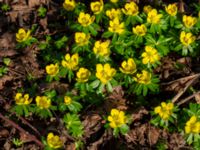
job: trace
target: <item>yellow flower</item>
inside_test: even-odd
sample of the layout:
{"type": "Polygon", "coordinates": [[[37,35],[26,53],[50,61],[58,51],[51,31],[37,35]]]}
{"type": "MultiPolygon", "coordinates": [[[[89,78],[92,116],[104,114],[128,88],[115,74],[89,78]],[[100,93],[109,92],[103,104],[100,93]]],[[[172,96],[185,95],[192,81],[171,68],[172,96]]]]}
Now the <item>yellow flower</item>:
{"type": "Polygon", "coordinates": [[[183,18],[183,22],[185,26],[185,27],[190,28],[194,26],[197,22],[197,18],[196,17],[188,16],[184,15],[183,18]]]}
{"type": "Polygon", "coordinates": [[[90,37],[90,35],[88,34],[83,33],[85,32],[76,32],[75,35],[75,41],[79,46],[83,46],[88,44],[90,37]]]}
{"type": "Polygon", "coordinates": [[[58,75],[56,74],[59,72],[59,68],[58,64],[49,64],[51,65],[46,66],[46,70],[47,74],[51,75],[52,76],[58,75]]]}
{"type": "Polygon", "coordinates": [[[116,70],[115,69],[110,67],[110,64],[106,63],[105,65],[99,64],[96,65],[96,77],[104,84],[105,84],[110,80],[111,80],[116,73],[116,70]]]}
{"type": "Polygon", "coordinates": [[[110,2],[115,3],[119,2],[117,1],[119,0],[110,0],[110,2]]]}
{"type": "Polygon", "coordinates": [[[27,105],[31,103],[32,102],[32,98],[29,98],[29,94],[25,94],[23,97],[22,93],[17,93],[15,96],[15,103],[18,105],[27,105]]]}
{"type": "Polygon", "coordinates": [[[116,33],[121,34],[125,31],[124,22],[120,23],[119,18],[115,18],[112,20],[110,20],[109,25],[110,25],[108,29],[111,33],[112,32],[116,33]]]}
{"type": "Polygon", "coordinates": [[[147,22],[150,23],[155,24],[159,24],[160,22],[160,20],[162,16],[162,14],[158,14],[156,9],[152,9],[147,15],[148,15],[147,18],[147,22]]]}
{"type": "Polygon", "coordinates": [[[144,36],[146,34],[147,30],[146,26],[143,24],[141,25],[137,25],[137,26],[132,28],[134,34],[138,35],[139,36],[144,36]]]}
{"type": "Polygon", "coordinates": [[[113,20],[115,18],[120,18],[121,14],[121,10],[120,9],[116,9],[112,8],[112,9],[106,11],[106,15],[107,17],[108,15],[109,19],[113,20]]]}
{"type": "Polygon", "coordinates": [[[149,64],[147,63],[153,64],[157,61],[161,60],[160,59],[160,57],[156,49],[150,46],[145,46],[145,52],[142,53],[142,58],[143,56],[142,63],[145,64],[149,64]]]}
{"type": "Polygon", "coordinates": [[[181,43],[185,46],[187,46],[191,44],[195,41],[196,37],[191,34],[193,33],[187,33],[184,31],[182,31],[180,35],[180,39],[181,43]]]}
{"type": "Polygon", "coordinates": [[[62,147],[63,145],[63,144],[59,136],[58,135],[54,135],[51,131],[47,136],[47,144],[52,148],[57,149],[62,147]]]}
{"type": "Polygon", "coordinates": [[[169,4],[169,5],[165,7],[165,10],[169,15],[174,16],[177,14],[177,10],[178,10],[176,3],[172,4],[169,4]]]}
{"type": "Polygon", "coordinates": [[[136,76],[135,78],[134,76],[134,80],[139,83],[142,84],[147,84],[151,83],[151,75],[152,77],[151,73],[145,70],[144,71],[143,69],[141,74],[137,73],[136,76]]]}
{"type": "Polygon", "coordinates": [[[21,27],[18,31],[18,33],[16,33],[16,41],[19,42],[23,42],[30,39],[31,37],[30,33],[31,35],[31,31],[29,29],[27,32],[22,28],[21,27]]]}
{"type": "Polygon", "coordinates": [[[196,116],[192,116],[190,119],[190,120],[187,121],[185,127],[185,131],[187,134],[192,133],[200,133],[200,122],[197,121],[197,117],[196,116]]]}
{"type": "Polygon", "coordinates": [[[99,0],[101,1],[91,2],[90,6],[93,13],[94,11],[94,14],[100,14],[98,13],[102,12],[103,8],[104,5],[103,0],[99,0]]]}
{"type": "Polygon", "coordinates": [[[144,5],[143,11],[147,14],[153,9],[150,5],[146,5],[145,7],[144,5]]]}
{"type": "Polygon", "coordinates": [[[127,15],[136,16],[139,12],[137,4],[134,2],[129,2],[131,3],[127,3],[125,4],[125,8],[122,8],[122,12],[127,15]]]}
{"type": "Polygon", "coordinates": [[[73,0],[65,0],[63,4],[63,6],[67,11],[71,11],[75,9],[74,8],[76,7],[76,2],[73,0]]]}
{"type": "Polygon", "coordinates": [[[109,124],[111,128],[116,128],[120,127],[125,124],[126,124],[126,117],[123,111],[120,111],[116,109],[112,109],[111,111],[111,115],[109,117],[108,115],[108,120],[110,123],[109,124]]]}
{"type": "Polygon", "coordinates": [[[90,16],[90,14],[82,12],[81,11],[78,18],[78,22],[83,26],[86,27],[93,23],[95,19],[95,16],[90,16]]]}
{"type": "Polygon", "coordinates": [[[45,96],[37,96],[35,100],[36,101],[36,105],[41,109],[48,109],[51,105],[51,100],[49,99],[45,96]]]}
{"type": "Polygon", "coordinates": [[[70,105],[72,102],[72,98],[68,96],[65,96],[64,98],[64,102],[66,105],[70,105]]]}
{"type": "Polygon", "coordinates": [[[130,57],[127,61],[123,61],[120,68],[120,71],[126,74],[132,74],[136,72],[136,65],[133,59],[131,58],[130,57]]]}
{"type": "Polygon", "coordinates": [[[69,69],[70,70],[77,70],[78,69],[79,57],[78,53],[74,53],[76,54],[73,54],[71,57],[70,54],[66,54],[65,57],[64,61],[63,59],[62,62],[62,66],[69,69]]]}
{"type": "Polygon", "coordinates": [[[77,73],[76,72],[77,78],[75,79],[79,82],[87,82],[91,74],[91,73],[88,69],[81,67],[77,73]]]}
{"type": "Polygon", "coordinates": [[[158,106],[154,108],[154,111],[157,115],[158,113],[160,117],[164,120],[168,120],[171,115],[172,115],[174,107],[174,104],[170,102],[168,103],[163,102],[162,101],[161,106],[158,106]]]}
{"type": "Polygon", "coordinates": [[[110,46],[110,41],[108,40],[104,42],[100,41],[96,41],[94,46],[93,49],[94,53],[97,55],[99,55],[104,57],[108,57],[110,53],[109,44],[110,46]]]}

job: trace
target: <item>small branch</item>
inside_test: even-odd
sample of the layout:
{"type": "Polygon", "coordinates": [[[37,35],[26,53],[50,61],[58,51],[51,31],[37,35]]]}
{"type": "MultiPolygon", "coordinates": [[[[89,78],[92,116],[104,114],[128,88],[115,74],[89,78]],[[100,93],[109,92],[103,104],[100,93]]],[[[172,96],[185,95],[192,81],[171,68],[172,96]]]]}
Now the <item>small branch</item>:
{"type": "Polygon", "coordinates": [[[183,104],[191,99],[197,95],[200,94],[200,91],[197,92],[186,98],[177,103],[178,106],[183,104]]]}
{"type": "Polygon", "coordinates": [[[188,88],[190,86],[200,77],[200,74],[196,74],[193,79],[192,79],[186,83],[186,85],[183,89],[179,90],[179,91],[176,96],[172,99],[173,104],[174,103],[184,94],[182,93],[186,93],[185,92],[188,88]]]}
{"type": "Polygon", "coordinates": [[[29,133],[22,128],[14,122],[11,120],[5,117],[0,113],[0,118],[7,122],[8,123],[21,132],[27,136],[27,138],[28,138],[32,141],[33,141],[37,144],[42,148],[45,146],[40,142],[42,141],[40,141],[33,135],[29,133]]]}

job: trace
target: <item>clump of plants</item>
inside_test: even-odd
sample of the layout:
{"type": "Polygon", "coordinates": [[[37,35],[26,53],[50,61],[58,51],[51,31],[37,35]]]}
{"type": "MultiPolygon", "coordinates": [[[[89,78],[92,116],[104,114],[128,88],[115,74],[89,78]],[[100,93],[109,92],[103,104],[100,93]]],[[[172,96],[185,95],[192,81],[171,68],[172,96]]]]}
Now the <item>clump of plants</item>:
{"type": "MultiPolygon", "coordinates": [[[[64,0],[63,7],[60,11],[62,17],[65,18],[65,25],[69,32],[65,33],[59,33],[55,36],[44,36],[46,39],[42,42],[33,36],[34,28],[29,30],[20,28],[16,34],[17,48],[21,49],[35,43],[40,49],[39,55],[43,63],[41,67],[45,69],[46,73],[44,82],[49,83],[55,81],[68,83],[71,89],[61,96],[56,90],[46,91],[42,94],[28,92],[26,89],[19,89],[14,98],[15,104],[12,109],[19,115],[23,115],[27,117],[34,114],[42,119],[48,119],[52,117],[57,113],[63,115],[60,119],[64,122],[67,132],[76,139],[77,143],[80,143],[84,131],[80,116],[81,111],[85,109],[88,104],[92,104],[100,107],[110,93],[112,93],[114,87],[121,86],[125,93],[135,95],[134,101],[140,101],[141,97],[147,101],[149,100],[148,95],[159,95],[159,79],[158,74],[153,73],[156,67],[160,66],[163,58],[172,52],[184,56],[190,56],[194,57],[199,55],[199,43],[198,35],[200,28],[200,20],[197,15],[188,15],[179,13],[177,4],[163,5],[161,9],[156,9],[149,5],[140,9],[137,3],[116,0],[104,1],[103,0],[90,2],[90,9],[83,3],[72,0],[64,0]]],[[[152,118],[151,123],[158,127],[167,129],[171,132],[176,131],[180,132],[185,135],[188,144],[193,144],[195,148],[200,141],[200,109],[198,104],[192,104],[186,109],[180,108],[169,100],[163,100],[160,105],[152,109],[152,118]],[[183,120],[179,119],[181,112],[185,112],[187,119],[183,120]],[[172,128],[174,125],[178,127],[174,131],[172,128]],[[181,121],[180,126],[177,122],[181,121]]],[[[115,108],[111,108],[110,112],[106,112],[105,117],[105,129],[112,128],[113,133],[116,137],[120,134],[124,135],[129,132],[129,126],[132,121],[127,112],[115,108]]],[[[44,143],[47,149],[55,149],[64,148],[64,143],[57,134],[51,132],[47,134],[44,143]]],[[[41,17],[45,17],[46,13],[46,8],[40,7],[37,14],[41,17]]]]}

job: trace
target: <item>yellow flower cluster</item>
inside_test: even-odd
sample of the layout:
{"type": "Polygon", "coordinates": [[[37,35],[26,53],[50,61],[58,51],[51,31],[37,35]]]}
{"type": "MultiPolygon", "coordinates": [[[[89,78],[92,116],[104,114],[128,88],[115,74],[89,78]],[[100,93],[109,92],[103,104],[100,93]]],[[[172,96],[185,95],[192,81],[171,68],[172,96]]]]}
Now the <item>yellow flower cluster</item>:
{"type": "Polygon", "coordinates": [[[35,100],[36,101],[36,105],[41,109],[48,109],[51,105],[51,100],[46,96],[37,96],[35,100]]]}
{"type": "Polygon", "coordinates": [[[22,28],[21,27],[18,31],[18,33],[16,33],[16,41],[19,42],[23,42],[30,39],[31,37],[31,32],[29,29],[27,32],[22,28]]]}
{"type": "Polygon", "coordinates": [[[150,23],[155,24],[159,24],[160,22],[160,20],[162,16],[162,14],[158,14],[156,9],[152,9],[147,15],[147,22],[150,23]]]}
{"type": "Polygon", "coordinates": [[[146,35],[147,29],[145,25],[143,24],[141,25],[137,25],[137,26],[132,28],[134,34],[136,34],[138,36],[142,36],[146,35]]]}
{"type": "Polygon", "coordinates": [[[91,2],[90,5],[91,9],[94,14],[98,14],[102,12],[104,5],[103,0],[101,0],[99,1],[91,2]]]}
{"type": "Polygon", "coordinates": [[[74,8],[76,7],[76,2],[73,0],[65,0],[63,4],[63,6],[67,11],[71,11],[75,9],[74,8]]]}
{"type": "Polygon", "coordinates": [[[109,31],[115,33],[122,34],[125,30],[125,26],[124,22],[120,22],[119,19],[120,18],[115,17],[117,18],[113,18],[115,19],[109,21],[109,25],[110,25],[108,28],[109,31]]]}
{"type": "Polygon", "coordinates": [[[116,74],[116,70],[113,68],[111,68],[110,64],[107,63],[103,65],[101,64],[97,64],[96,67],[96,77],[104,84],[105,84],[112,79],[115,74],[116,74]]]}
{"type": "Polygon", "coordinates": [[[75,35],[75,41],[77,45],[82,46],[87,45],[89,41],[90,37],[90,35],[83,32],[76,32],[75,35]]]}
{"type": "Polygon", "coordinates": [[[86,27],[93,23],[95,19],[95,16],[90,16],[90,14],[82,12],[80,12],[78,19],[78,23],[79,23],[84,27],[86,27]]]}
{"type": "Polygon", "coordinates": [[[63,145],[63,143],[58,135],[54,135],[51,131],[49,134],[48,132],[47,139],[47,143],[49,146],[50,147],[54,149],[57,149],[62,147],[63,145]]]}
{"type": "Polygon", "coordinates": [[[129,2],[131,3],[126,3],[124,8],[122,8],[122,12],[127,15],[134,16],[136,16],[139,12],[139,10],[137,9],[139,9],[136,3],[134,2],[129,2]]]}
{"type": "Polygon", "coordinates": [[[83,82],[81,83],[87,82],[89,78],[91,75],[91,73],[88,69],[81,67],[76,74],[77,78],[75,79],[79,82],[83,82]]]}
{"type": "Polygon", "coordinates": [[[180,39],[181,43],[185,46],[189,46],[191,44],[195,41],[196,37],[191,34],[193,33],[188,32],[190,33],[186,33],[185,31],[182,31],[180,35],[180,39]]]}
{"type": "Polygon", "coordinates": [[[51,75],[49,76],[54,76],[58,74],[59,70],[59,68],[58,64],[51,64],[46,66],[46,70],[47,74],[51,75]]]}
{"type": "Polygon", "coordinates": [[[150,46],[145,46],[145,52],[142,53],[142,58],[143,56],[142,63],[145,64],[149,64],[147,63],[153,64],[161,59],[160,58],[160,57],[156,49],[150,46]]]}
{"type": "Polygon", "coordinates": [[[70,70],[77,70],[78,69],[79,57],[78,53],[75,53],[75,55],[74,53],[71,57],[70,54],[66,54],[65,57],[64,61],[63,59],[62,61],[63,62],[61,62],[63,67],[68,68],[70,70]]]}
{"type": "Polygon", "coordinates": [[[131,74],[135,73],[137,69],[136,70],[136,65],[134,60],[131,58],[130,57],[127,61],[123,61],[120,68],[119,68],[121,72],[127,74],[131,74]]]}
{"type": "Polygon", "coordinates": [[[100,41],[96,41],[93,48],[93,52],[97,55],[105,57],[108,57],[110,55],[110,51],[109,47],[110,43],[110,40],[106,40],[105,42],[100,41]]]}
{"type": "Polygon", "coordinates": [[[197,22],[197,18],[196,17],[188,16],[184,15],[183,18],[183,22],[186,28],[190,28],[194,26],[197,22]]]}
{"type": "Polygon", "coordinates": [[[200,132],[200,121],[198,121],[196,116],[192,116],[186,123],[185,128],[185,133],[189,134],[190,133],[199,134],[200,132]]]}
{"type": "Polygon", "coordinates": [[[66,105],[70,105],[72,102],[72,98],[68,96],[65,96],[64,98],[64,102],[66,105]]]}
{"type": "Polygon", "coordinates": [[[121,10],[120,9],[116,9],[112,8],[112,9],[106,11],[106,16],[108,16],[110,20],[113,20],[115,18],[120,18],[121,14],[121,10]]]}
{"type": "Polygon", "coordinates": [[[32,98],[29,98],[29,94],[24,94],[24,95],[21,93],[16,93],[15,98],[15,103],[18,105],[27,105],[31,103],[32,102],[32,98]]]}
{"type": "Polygon", "coordinates": [[[111,112],[110,116],[108,116],[108,120],[110,123],[109,124],[111,128],[116,128],[120,127],[125,124],[126,124],[126,117],[123,111],[121,111],[117,109],[112,109],[111,112]]]}
{"type": "Polygon", "coordinates": [[[151,82],[151,77],[152,77],[151,73],[145,70],[142,70],[142,73],[138,73],[137,72],[136,77],[133,78],[135,81],[141,84],[150,84],[151,82]]]}
{"type": "Polygon", "coordinates": [[[159,106],[155,107],[154,111],[157,115],[158,113],[160,117],[164,120],[168,120],[171,115],[173,114],[174,104],[170,102],[168,103],[163,102],[162,101],[161,106],[159,106]]]}
{"type": "Polygon", "coordinates": [[[169,5],[165,7],[165,10],[169,15],[174,16],[177,14],[177,9],[178,11],[177,4],[175,3],[173,4],[169,4],[169,5]]]}

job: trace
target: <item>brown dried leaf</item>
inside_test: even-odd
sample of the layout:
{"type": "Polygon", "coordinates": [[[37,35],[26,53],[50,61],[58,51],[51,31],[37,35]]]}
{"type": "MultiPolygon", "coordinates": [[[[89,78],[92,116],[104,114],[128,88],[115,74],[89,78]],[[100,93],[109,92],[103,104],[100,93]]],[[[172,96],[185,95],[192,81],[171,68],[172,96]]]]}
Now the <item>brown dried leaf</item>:
{"type": "Polygon", "coordinates": [[[10,81],[14,78],[13,77],[6,75],[4,75],[4,76],[0,78],[0,89],[1,91],[4,87],[4,84],[8,81],[10,81]]]}
{"type": "Polygon", "coordinates": [[[9,136],[9,131],[5,129],[1,129],[0,132],[0,138],[5,138],[9,136]]]}
{"type": "Polygon", "coordinates": [[[148,136],[149,144],[152,145],[156,144],[159,138],[160,133],[159,129],[157,129],[154,127],[150,126],[149,130],[148,131],[148,136]]]}

